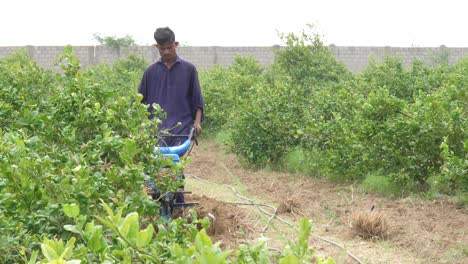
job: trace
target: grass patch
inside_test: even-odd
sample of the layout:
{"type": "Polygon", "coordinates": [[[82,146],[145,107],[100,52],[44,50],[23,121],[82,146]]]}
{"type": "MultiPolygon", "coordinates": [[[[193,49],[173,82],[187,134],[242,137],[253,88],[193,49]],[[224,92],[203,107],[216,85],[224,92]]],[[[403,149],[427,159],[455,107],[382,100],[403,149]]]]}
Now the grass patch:
{"type": "Polygon", "coordinates": [[[305,160],[304,156],[304,152],[301,148],[296,148],[288,153],[286,157],[286,167],[288,172],[292,173],[301,172],[299,173],[303,173],[307,170],[306,169],[304,165],[305,160]]]}
{"type": "Polygon", "coordinates": [[[402,193],[401,189],[387,177],[378,175],[370,175],[366,177],[366,179],[360,184],[360,188],[365,192],[372,193],[378,193],[388,197],[396,197],[401,195],[402,193]]]}
{"type": "Polygon", "coordinates": [[[213,138],[216,143],[220,145],[230,145],[230,140],[231,142],[230,136],[230,132],[226,130],[221,130],[223,131],[219,131],[213,135],[213,138]]]}
{"type": "Polygon", "coordinates": [[[459,245],[458,245],[449,249],[444,255],[442,260],[441,263],[452,263],[457,262],[457,264],[459,260],[464,259],[468,257],[468,244],[461,244],[459,245]]]}
{"type": "MultiPolygon", "coordinates": [[[[461,193],[457,195],[456,196],[456,202],[457,206],[462,207],[468,208],[468,193],[461,193]]],[[[468,249],[468,247],[466,248],[468,249]]],[[[468,250],[466,251],[468,252],[468,250]]]]}
{"type": "Polygon", "coordinates": [[[310,157],[310,153],[299,147],[297,147],[292,150],[288,152],[283,162],[286,170],[290,173],[301,173],[305,175],[309,175],[312,176],[316,174],[316,170],[311,161],[310,157]]]}

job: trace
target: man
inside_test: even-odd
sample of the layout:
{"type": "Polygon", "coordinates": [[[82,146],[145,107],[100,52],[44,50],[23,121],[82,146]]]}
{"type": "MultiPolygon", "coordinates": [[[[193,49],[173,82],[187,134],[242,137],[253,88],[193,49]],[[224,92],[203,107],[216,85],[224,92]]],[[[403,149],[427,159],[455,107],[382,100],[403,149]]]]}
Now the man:
{"type": "MultiPolygon", "coordinates": [[[[204,104],[196,68],[193,64],[179,57],[176,52],[176,48],[179,43],[175,41],[175,34],[169,27],[157,28],[154,35],[160,55],[160,59],[148,67],[144,73],[138,90],[143,96],[142,103],[150,105],[154,103],[159,104],[167,116],[162,119],[162,123],[159,127],[160,131],[168,129],[170,134],[177,135],[189,134],[191,127],[194,127],[196,135],[200,135],[202,131],[201,124],[203,117],[203,108],[204,104]],[[179,121],[182,125],[178,126],[179,121]]],[[[186,139],[181,138],[167,138],[160,144],[167,144],[167,146],[176,146],[186,139]]]]}
{"type": "MultiPolygon", "coordinates": [[[[138,90],[143,96],[142,103],[151,105],[154,103],[159,104],[167,116],[162,119],[162,123],[159,127],[160,131],[168,130],[171,135],[188,135],[192,127],[194,127],[196,136],[200,135],[202,131],[201,124],[203,117],[203,108],[204,104],[196,68],[193,64],[179,57],[176,52],[176,48],[179,43],[175,41],[175,34],[169,27],[157,28],[154,35],[160,55],[160,59],[148,67],[144,73],[138,90]]],[[[163,138],[159,143],[164,146],[177,146],[187,138],[168,137],[163,138]]],[[[176,194],[176,203],[184,203],[184,194],[176,194]]],[[[148,111],[152,111],[151,107],[148,111]]]]}

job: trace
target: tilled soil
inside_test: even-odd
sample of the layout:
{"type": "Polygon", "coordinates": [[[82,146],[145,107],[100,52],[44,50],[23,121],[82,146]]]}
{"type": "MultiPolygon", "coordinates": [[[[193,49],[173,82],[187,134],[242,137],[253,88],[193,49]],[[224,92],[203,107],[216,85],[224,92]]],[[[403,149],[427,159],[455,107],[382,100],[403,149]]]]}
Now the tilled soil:
{"type": "Polygon", "coordinates": [[[299,218],[306,217],[313,221],[313,230],[310,243],[319,254],[332,257],[339,263],[357,263],[346,252],[351,253],[364,263],[468,263],[468,210],[457,206],[444,199],[432,201],[411,197],[391,199],[374,194],[367,194],[360,191],[356,185],[345,185],[303,175],[274,172],[269,170],[251,170],[243,167],[234,155],[226,153],[223,147],[205,139],[191,152],[192,161],[185,170],[187,178],[186,190],[191,190],[195,193],[187,200],[197,200],[201,204],[196,208],[200,215],[216,219],[209,232],[214,241],[220,242],[223,247],[235,247],[240,243],[248,243],[261,236],[268,237],[270,248],[281,248],[284,244],[285,239],[294,239],[296,234],[290,223],[296,224],[299,218]],[[384,238],[364,239],[356,235],[351,225],[353,213],[372,210],[383,214],[388,224],[388,235],[384,238]],[[283,221],[270,217],[276,207],[276,214],[283,221]],[[262,206],[245,205],[253,202],[262,204],[262,206]]]}

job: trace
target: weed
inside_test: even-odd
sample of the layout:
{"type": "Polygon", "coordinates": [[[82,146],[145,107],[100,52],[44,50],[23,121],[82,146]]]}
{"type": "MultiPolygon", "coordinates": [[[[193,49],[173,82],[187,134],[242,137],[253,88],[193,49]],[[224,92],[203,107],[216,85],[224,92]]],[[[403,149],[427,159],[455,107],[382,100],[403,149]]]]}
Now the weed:
{"type": "Polygon", "coordinates": [[[357,211],[352,214],[351,218],[351,222],[352,228],[356,235],[361,237],[365,239],[373,239],[377,238],[384,239],[388,237],[389,233],[389,226],[388,221],[386,217],[383,213],[374,211],[357,211]]]}
{"type": "Polygon", "coordinates": [[[396,197],[401,195],[402,193],[398,186],[392,182],[389,178],[383,176],[375,175],[370,175],[366,177],[366,178],[361,184],[360,186],[363,191],[382,194],[388,197],[396,197]]]}

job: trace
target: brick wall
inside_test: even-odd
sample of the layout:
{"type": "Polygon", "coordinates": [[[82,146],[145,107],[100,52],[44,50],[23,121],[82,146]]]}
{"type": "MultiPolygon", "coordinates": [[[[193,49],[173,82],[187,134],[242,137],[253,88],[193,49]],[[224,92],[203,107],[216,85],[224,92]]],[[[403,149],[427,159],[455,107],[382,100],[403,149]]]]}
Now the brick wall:
{"type": "MultiPolygon", "coordinates": [[[[416,59],[420,59],[427,63],[433,62],[435,57],[439,56],[444,52],[448,53],[449,63],[454,63],[462,57],[468,55],[468,48],[448,48],[444,47],[432,48],[400,47],[354,47],[338,46],[330,45],[329,49],[339,61],[343,62],[351,71],[356,72],[360,71],[367,66],[371,57],[378,61],[382,61],[386,55],[402,57],[406,66],[416,59]]],[[[193,63],[200,69],[207,69],[216,64],[227,66],[233,62],[233,58],[237,55],[244,56],[250,55],[256,57],[259,61],[261,65],[266,66],[273,62],[274,58],[274,50],[280,47],[177,47],[178,55],[187,59],[193,63]]],[[[124,48],[115,48],[104,46],[73,46],[73,53],[80,59],[81,63],[84,68],[101,63],[111,63],[119,58],[124,58],[133,53],[141,55],[149,62],[153,62],[160,57],[155,47],[151,46],[139,46],[124,48]]],[[[26,46],[24,47],[0,47],[0,58],[22,48],[27,50],[32,58],[41,66],[48,69],[57,69],[55,62],[62,51],[64,47],[60,46],[26,46]]]]}

